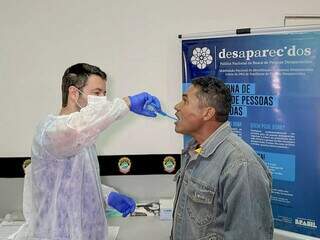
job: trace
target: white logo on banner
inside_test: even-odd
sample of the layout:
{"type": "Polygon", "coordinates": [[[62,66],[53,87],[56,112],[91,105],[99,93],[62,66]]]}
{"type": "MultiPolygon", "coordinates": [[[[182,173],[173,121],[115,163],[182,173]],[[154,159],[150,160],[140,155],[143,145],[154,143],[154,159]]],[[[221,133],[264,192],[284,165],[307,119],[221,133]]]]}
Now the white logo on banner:
{"type": "Polygon", "coordinates": [[[296,218],[295,220],[295,224],[298,225],[305,226],[303,227],[317,228],[317,226],[315,220],[306,219],[300,218],[296,218]]]}
{"type": "Polygon", "coordinates": [[[208,65],[212,63],[213,59],[213,58],[210,54],[210,49],[206,47],[202,47],[204,48],[195,48],[193,51],[193,55],[191,58],[191,60],[192,64],[197,66],[198,67],[196,68],[203,69],[208,65]]]}

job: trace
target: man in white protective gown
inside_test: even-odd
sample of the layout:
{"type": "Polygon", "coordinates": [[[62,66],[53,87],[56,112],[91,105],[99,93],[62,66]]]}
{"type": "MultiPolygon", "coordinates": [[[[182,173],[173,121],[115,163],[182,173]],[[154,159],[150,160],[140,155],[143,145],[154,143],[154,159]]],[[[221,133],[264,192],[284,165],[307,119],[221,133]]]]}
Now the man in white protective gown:
{"type": "MultiPolygon", "coordinates": [[[[28,235],[27,237],[28,232],[31,214],[32,200],[32,194],[31,196],[32,191],[31,188],[32,188],[31,167],[31,162],[30,160],[26,160],[23,167],[25,173],[23,191],[23,215],[25,219],[25,223],[13,234],[11,234],[8,238],[8,240],[23,240],[28,239],[28,235]]],[[[116,191],[114,188],[101,184],[103,197],[104,196],[108,196],[110,192],[114,192],[116,191]]],[[[135,205],[132,199],[128,198],[128,199],[132,200],[133,205],[133,211],[135,207],[135,205]]],[[[131,210],[130,208],[130,212],[131,214],[131,210]]]]}
{"type": "Polygon", "coordinates": [[[135,203],[131,198],[116,192],[112,191],[103,196],[99,171],[99,167],[95,145],[96,138],[100,133],[114,122],[122,118],[130,111],[140,115],[155,117],[155,113],[147,109],[147,105],[151,104],[161,110],[159,99],[145,92],[132,96],[107,100],[106,93],[106,84],[107,78],[105,73],[97,67],[83,63],[79,63],[68,68],[65,72],[62,79],[62,107],[59,115],[48,115],[38,126],[33,141],[31,153],[31,208],[29,214],[26,235],[26,239],[35,240],[106,240],[106,224],[105,203],[114,208],[126,216],[134,211],[135,203]]]}

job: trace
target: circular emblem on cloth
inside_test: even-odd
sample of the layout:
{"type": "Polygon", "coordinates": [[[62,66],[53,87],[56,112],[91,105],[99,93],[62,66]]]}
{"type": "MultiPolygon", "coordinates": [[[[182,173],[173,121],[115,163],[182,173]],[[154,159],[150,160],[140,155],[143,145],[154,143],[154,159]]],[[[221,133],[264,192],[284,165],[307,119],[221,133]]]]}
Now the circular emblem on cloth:
{"type": "Polygon", "coordinates": [[[119,159],[118,163],[119,171],[124,174],[128,174],[126,173],[130,172],[131,164],[131,160],[127,157],[123,157],[119,159]]]}
{"type": "Polygon", "coordinates": [[[204,69],[206,66],[211,64],[213,60],[213,58],[211,54],[210,55],[210,50],[208,47],[204,47],[202,48],[198,47],[194,49],[192,53],[193,55],[190,60],[192,64],[197,66],[198,69],[204,69]]]}
{"type": "Polygon", "coordinates": [[[171,156],[168,156],[164,158],[163,163],[164,171],[168,172],[169,173],[173,172],[174,171],[176,166],[176,162],[175,158],[171,156]]]}

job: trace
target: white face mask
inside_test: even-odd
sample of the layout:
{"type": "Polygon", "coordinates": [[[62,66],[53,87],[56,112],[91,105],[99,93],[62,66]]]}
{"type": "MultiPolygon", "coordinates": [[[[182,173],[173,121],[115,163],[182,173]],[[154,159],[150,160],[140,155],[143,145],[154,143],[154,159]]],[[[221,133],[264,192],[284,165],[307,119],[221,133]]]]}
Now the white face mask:
{"type": "MultiPolygon", "coordinates": [[[[77,88],[76,88],[79,92],[80,93],[84,95],[87,99],[87,104],[90,105],[106,103],[107,102],[107,98],[108,97],[104,96],[88,95],[84,93],[80,90],[77,88]]],[[[77,100],[76,103],[81,110],[84,107],[82,106],[78,103],[78,102],[77,100]]]]}
{"type": "Polygon", "coordinates": [[[102,104],[107,102],[107,98],[106,96],[102,96],[88,95],[87,97],[88,105],[97,104],[102,104]]]}

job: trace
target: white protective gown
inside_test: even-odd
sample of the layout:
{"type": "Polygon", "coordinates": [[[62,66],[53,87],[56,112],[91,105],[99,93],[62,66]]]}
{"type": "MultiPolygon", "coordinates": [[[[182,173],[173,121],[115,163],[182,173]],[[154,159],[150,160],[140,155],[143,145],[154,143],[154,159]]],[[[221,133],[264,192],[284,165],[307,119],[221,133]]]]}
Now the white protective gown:
{"type": "MultiPolygon", "coordinates": [[[[23,194],[23,214],[25,219],[25,223],[13,234],[8,237],[8,240],[24,240],[28,239],[28,235],[30,219],[32,206],[32,189],[31,168],[32,164],[30,164],[24,169],[25,173],[24,181],[23,194]]],[[[102,196],[104,197],[108,197],[108,195],[112,192],[117,192],[114,188],[101,184],[102,190],[102,196]]]]}
{"type": "Polygon", "coordinates": [[[88,105],[77,112],[64,116],[57,116],[49,115],[38,127],[33,141],[31,157],[32,161],[31,175],[32,179],[32,205],[29,219],[27,239],[38,240],[106,240],[106,222],[97,155],[94,143],[99,133],[105,129],[112,123],[126,114],[129,110],[124,100],[118,98],[112,101],[94,102],[88,98],[88,105]]]}

